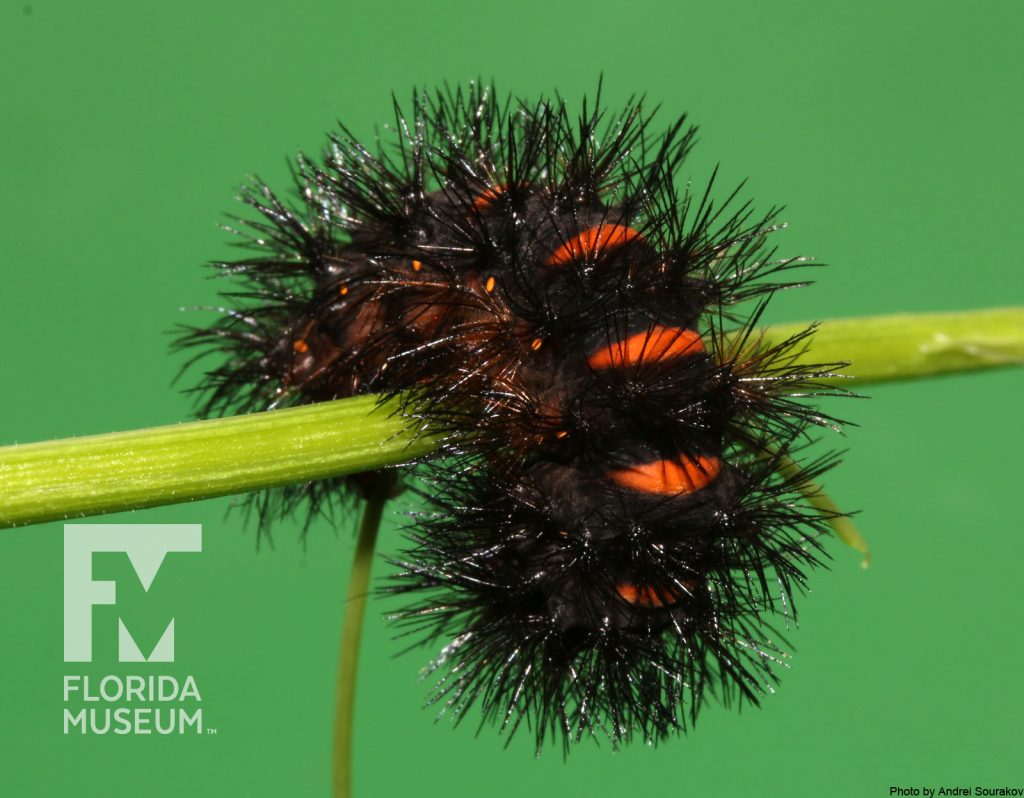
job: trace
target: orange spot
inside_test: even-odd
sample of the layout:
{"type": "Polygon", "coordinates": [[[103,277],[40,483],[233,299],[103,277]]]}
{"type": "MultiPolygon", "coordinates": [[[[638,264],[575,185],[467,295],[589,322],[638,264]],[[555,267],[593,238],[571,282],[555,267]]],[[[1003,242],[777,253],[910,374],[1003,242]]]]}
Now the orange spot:
{"type": "Polygon", "coordinates": [[[547,266],[557,266],[583,259],[591,259],[606,248],[621,246],[633,240],[643,238],[639,232],[626,226],[615,224],[601,224],[584,231],[561,246],[546,261],[547,266]]]}
{"type": "Polygon", "coordinates": [[[506,190],[504,186],[498,185],[484,191],[475,198],[473,202],[474,207],[478,210],[485,210],[497,201],[506,190]]]}
{"type": "Polygon", "coordinates": [[[492,276],[488,277],[485,283],[485,292],[489,293],[493,292],[496,284],[496,279],[492,276]]]}
{"type": "Polygon", "coordinates": [[[650,462],[610,471],[606,474],[610,480],[623,487],[643,493],[670,495],[693,493],[705,487],[715,479],[721,470],[722,463],[718,458],[701,455],[695,460],[679,454],[675,459],[650,462]]]}
{"type": "Polygon", "coordinates": [[[531,348],[534,352],[538,350],[542,347],[543,343],[542,338],[535,338],[531,343],[531,348]]]}
{"type": "Polygon", "coordinates": [[[339,291],[340,295],[344,296],[348,294],[349,290],[348,286],[342,285],[339,291]]]}
{"type": "Polygon", "coordinates": [[[556,432],[556,438],[561,439],[563,439],[568,436],[568,432],[564,430],[563,430],[556,432]]]}
{"type": "Polygon", "coordinates": [[[705,346],[699,334],[692,330],[656,325],[649,330],[631,335],[623,341],[610,342],[608,346],[593,353],[588,359],[589,366],[596,369],[613,367],[617,368],[636,365],[642,362],[649,362],[705,352],[705,346]]]}
{"type": "Polygon", "coordinates": [[[422,263],[417,260],[412,260],[412,267],[415,272],[419,272],[422,268],[422,263]]]}
{"type": "Polygon", "coordinates": [[[658,588],[648,585],[635,585],[631,583],[621,583],[616,586],[616,591],[621,598],[631,605],[649,608],[656,608],[676,603],[678,592],[667,588],[658,588]]]}
{"type": "Polygon", "coordinates": [[[301,353],[305,353],[309,351],[309,347],[306,341],[302,339],[296,339],[293,343],[293,348],[295,352],[301,353]]]}

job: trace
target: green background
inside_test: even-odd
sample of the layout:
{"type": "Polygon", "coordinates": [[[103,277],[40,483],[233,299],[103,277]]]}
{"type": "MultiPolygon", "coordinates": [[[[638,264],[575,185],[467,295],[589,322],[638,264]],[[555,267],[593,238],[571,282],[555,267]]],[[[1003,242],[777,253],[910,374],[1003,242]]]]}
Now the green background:
{"type": "MultiPolygon", "coordinates": [[[[698,181],[720,160],[725,184],[745,178],[760,207],[786,202],[790,229],[777,237],[783,253],[812,255],[829,263],[814,286],[776,299],[774,321],[1024,303],[1021,220],[1024,12],[1018,3],[604,3],[600,2],[132,3],[28,1],[0,7],[0,334],[3,340],[0,442],[11,443],[169,423],[189,417],[189,403],[170,383],[181,361],[168,355],[168,330],[187,317],[178,308],[212,302],[216,288],[199,264],[232,254],[220,224],[243,177],[254,172],[282,188],[295,149],[315,151],[338,118],[366,136],[390,115],[389,93],[481,76],[525,97],[557,89],[573,100],[593,89],[602,71],[610,105],[639,90],[663,105],[662,121],[685,109],[703,129],[690,169],[698,181]]],[[[831,407],[858,424],[833,443],[850,451],[826,484],[842,507],[862,509],[859,524],[874,547],[875,565],[863,573],[856,554],[834,543],[832,570],[815,573],[792,639],[798,649],[777,693],[761,709],[737,713],[710,706],[693,734],[654,749],[581,746],[564,762],[555,748],[536,759],[526,735],[506,749],[492,729],[452,728],[423,708],[425,650],[399,656],[380,602],[371,603],[359,691],[356,788],[358,796],[785,795],[886,796],[891,785],[1021,785],[1023,729],[1020,478],[1022,373],[1000,372],[867,389],[870,399],[831,407]]],[[[336,642],[353,540],[349,530],[314,527],[304,548],[290,526],[257,553],[254,533],[219,500],[110,517],[103,520],[204,524],[204,552],[169,561],[157,612],[176,616],[178,667],[196,676],[213,736],[180,738],[63,737],[61,725],[61,524],[0,531],[0,795],[327,795],[336,642]]],[[[132,579],[126,561],[98,557],[96,575],[132,579]]],[[[384,552],[400,544],[395,518],[381,539],[384,552]]],[[[97,629],[112,629],[112,615],[98,609],[97,629]]]]}

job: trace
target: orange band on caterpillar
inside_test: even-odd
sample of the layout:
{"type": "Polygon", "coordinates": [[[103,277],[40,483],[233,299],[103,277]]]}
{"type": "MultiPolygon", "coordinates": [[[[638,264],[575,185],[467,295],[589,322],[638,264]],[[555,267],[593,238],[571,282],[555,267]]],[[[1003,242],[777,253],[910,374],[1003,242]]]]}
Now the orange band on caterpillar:
{"type": "Polygon", "coordinates": [[[649,585],[640,585],[624,582],[616,585],[616,592],[627,603],[635,606],[647,608],[658,608],[671,605],[677,602],[679,594],[677,590],[666,588],[659,588],[649,585]]]}
{"type": "Polygon", "coordinates": [[[473,203],[474,208],[479,211],[486,209],[496,202],[506,191],[506,187],[502,185],[497,185],[482,192],[474,198],[473,203]]]}
{"type": "Polygon", "coordinates": [[[680,455],[674,459],[660,460],[609,471],[606,476],[613,482],[620,486],[643,493],[666,495],[677,495],[697,492],[712,482],[720,472],[722,464],[719,458],[702,455],[694,459],[680,455]]]}
{"type": "Polygon", "coordinates": [[[547,266],[559,266],[583,259],[592,259],[607,249],[622,246],[634,240],[642,240],[641,234],[633,228],[617,224],[601,224],[583,231],[560,246],[546,261],[547,266]]]}
{"type": "Polygon", "coordinates": [[[705,346],[699,334],[691,330],[657,325],[649,330],[632,335],[623,340],[611,342],[604,348],[598,350],[588,357],[588,362],[591,367],[596,369],[631,366],[641,363],[662,360],[705,352],[705,346]]]}

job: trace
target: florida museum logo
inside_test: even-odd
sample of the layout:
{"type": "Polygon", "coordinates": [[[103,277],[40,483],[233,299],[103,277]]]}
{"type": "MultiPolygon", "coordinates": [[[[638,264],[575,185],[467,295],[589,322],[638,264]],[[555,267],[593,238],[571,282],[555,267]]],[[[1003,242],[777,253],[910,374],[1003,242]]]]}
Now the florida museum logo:
{"type": "MultiPolygon", "coordinates": [[[[170,554],[201,552],[201,524],[68,524],[64,525],[64,663],[82,663],[75,673],[68,667],[63,676],[63,728],[65,734],[167,735],[204,734],[201,692],[192,674],[182,675],[175,666],[175,618],[169,618],[147,655],[124,619],[129,602],[118,601],[119,587],[138,601],[152,596],[151,589],[170,554]],[[94,576],[94,553],[124,553],[139,584],[129,584],[129,580],[98,579],[94,576]],[[111,604],[117,616],[115,660],[113,640],[103,640],[98,648],[107,654],[94,660],[94,608],[111,604]]],[[[105,631],[114,632],[110,622],[96,632],[105,631]]],[[[180,567],[179,558],[174,557],[174,568],[180,567]]]]}

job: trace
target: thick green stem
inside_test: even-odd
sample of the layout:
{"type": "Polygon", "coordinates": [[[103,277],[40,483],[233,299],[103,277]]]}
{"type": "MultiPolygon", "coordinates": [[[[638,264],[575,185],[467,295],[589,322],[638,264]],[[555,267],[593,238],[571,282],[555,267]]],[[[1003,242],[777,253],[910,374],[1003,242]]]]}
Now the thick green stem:
{"type": "Polygon", "coordinates": [[[388,490],[380,489],[367,498],[357,540],[356,550],[351,569],[340,644],[335,706],[333,757],[333,798],[352,798],[352,747],[358,661],[368,588],[375,546],[383,510],[388,497],[388,490]]]}
{"type": "Polygon", "coordinates": [[[400,464],[430,453],[436,444],[428,435],[415,435],[407,420],[396,414],[397,401],[377,407],[377,396],[364,396],[309,406],[148,429],[0,448],[0,527],[26,524],[190,501],[359,472],[400,464]]]}
{"type": "MultiPolygon", "coordinates": [[[[0,448],[0,528],[196,500],[358,472],[395,465],[428,455],[436,443],[427,435],[416,434],[397,413],[396,400],[379,407],[373,395],[302,407],[172,426],[0,448]]],[[[1024,363],[1024,307],[957,313],[889,316],[829,321],[821,325],[805,358],[812,363],[852,361],[846,386],[1024,363]]],[[[807,325],[785,324],[763,329],[764,342],[782,341],[807,325]]]]}
{"type": "MultiPolygon", "coordinates": [[[[923,314],[908,314],[831,320],[823,323],[811,341],[808,358],[816,362],[851,361],[851,366],[844,372],[856,378],[856,385],[931,376],[945,373],[1024,364],[1024,306],[979,311],[923,314]]],[[[788,323],[766,327],[766,339],[773,341],[783,340],[805,328],[806,323],[788,323]]]]}

